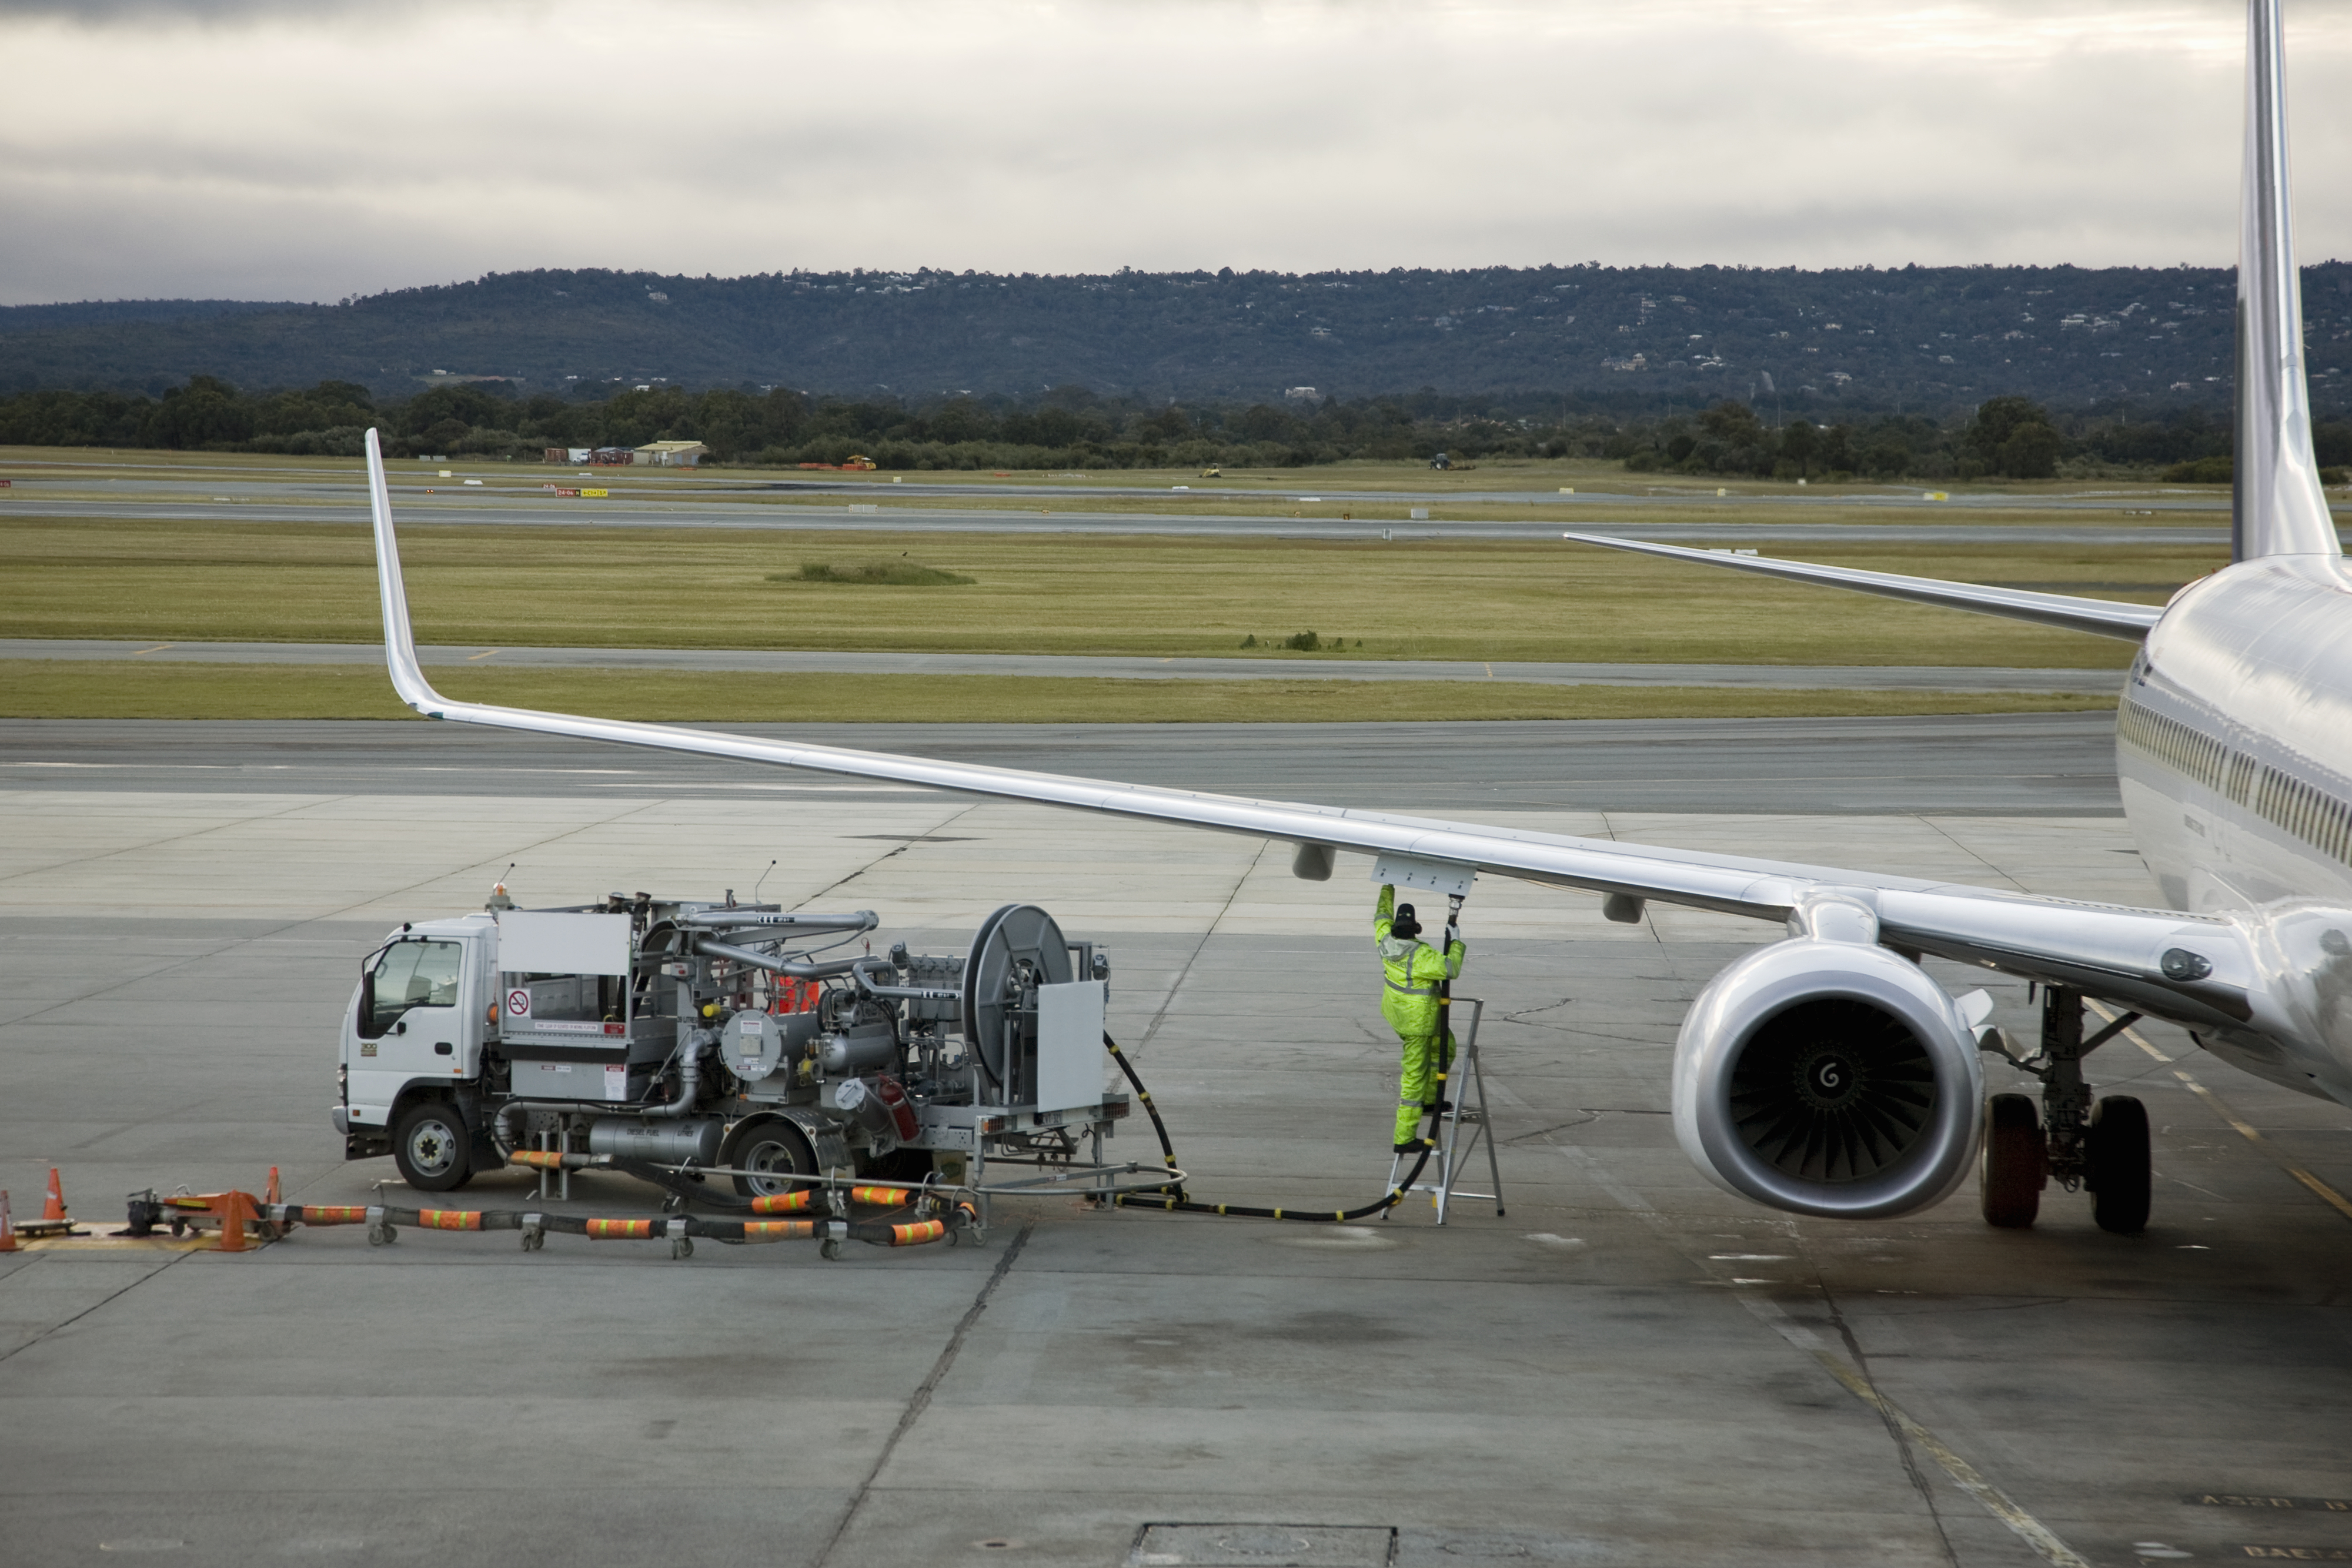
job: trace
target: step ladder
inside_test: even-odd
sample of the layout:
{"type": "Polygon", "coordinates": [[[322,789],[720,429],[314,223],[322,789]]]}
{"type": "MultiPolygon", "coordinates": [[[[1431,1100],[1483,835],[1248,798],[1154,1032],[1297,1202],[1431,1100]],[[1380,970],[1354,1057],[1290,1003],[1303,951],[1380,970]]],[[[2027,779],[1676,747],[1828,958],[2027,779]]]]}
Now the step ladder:
{"type": "MultiPolygon", "coordinates": [[[[1495,1202],[1497,1218],[1504,1216],[1498,1157],[1492,1132],[1477,1046],[1478,1027],[1483,1017],[1484,998],[1454,998],[1452,1007],[1472,1009],[1468,1027],[1457,1034],[1458,1049],[1445,1085],[1454,1107],[1439,1115],[1439,1146],[1433,1155],[1437,1178],[1433,1182],[1415,1182],[1406,1190],[1432,1194],[1438,1225],[1446,1224],[1452,1201],[1456,1197],[1495,1202]],[[1487,1155],[1493,1191],[1473,1192],[1454,1186],[1459,1173],[1483,1143],[1487,1155]],[[1461,1135],[1465,1110],[1474,1092],[1476,1100],[1467,1142],[1461,1135]]],[[[1388,1184],[1394,1191],[1407,1155],[1394,1155],[1388,1184]]],[[[1384,1221],[1394,1213],[1393,1206],[1381,1216],[1384,1221]]]]}

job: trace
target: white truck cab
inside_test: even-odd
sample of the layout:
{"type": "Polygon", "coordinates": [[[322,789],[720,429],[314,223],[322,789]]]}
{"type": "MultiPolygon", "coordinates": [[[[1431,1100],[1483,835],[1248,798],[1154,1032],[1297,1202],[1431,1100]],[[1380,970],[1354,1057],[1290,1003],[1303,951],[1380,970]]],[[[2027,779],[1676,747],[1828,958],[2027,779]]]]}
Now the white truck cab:
{"type": "Polygon", "coordinates": [[[407,1176],[427,1175],[462,1156],[462,1149],[441,1146],[453,1138],[468,1145],[480,1136],[478,1093],[485,1041],[496,1019],[496,922],[488,913],[404,925],[362,964],[362,977],[345,1010],[341,1040],[341,1100],[333,1119],[353,1157],[393,1153],[407,1176]],[[431,1124],[404,1130],[404,1124],[421,1121],[431,1124]]]}

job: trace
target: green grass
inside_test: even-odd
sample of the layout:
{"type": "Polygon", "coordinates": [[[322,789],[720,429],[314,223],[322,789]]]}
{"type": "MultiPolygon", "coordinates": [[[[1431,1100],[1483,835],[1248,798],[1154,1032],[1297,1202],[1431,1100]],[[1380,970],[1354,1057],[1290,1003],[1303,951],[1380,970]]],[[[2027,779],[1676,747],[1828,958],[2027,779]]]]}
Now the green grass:
{"type": "Polygon", "coordinates": [[[932,568],[902,558],[873,560],[839,567],[827,562],[803,561],[796,572],[767,573],[765,580],[772,582],[811,582],[901,587],[969,585],[977,580],[971,577],[932,568]]]}
{"type": "MultiPolygon", "coordinates": [[[[1313,722],[1726,716],[1826,716],[2081,710],[2111,707],[2114,699],[2065,694],[1972,695],[1828,689],[1789,691],[1696,687],[1558,686],[1503,682],[1433,682],[1118,680],[972,676],[850,675],[439,668],[428,674],[450,698],[639,720],[677,722],[1313,722]]],[[[396,700],[380,666],[164,664],[117,661],[0,660],[0,718],[391,719],[415,717],[396,700]]]]}
{"type": "MultiPolygon", "coordinates": [[[[951,534],[920,536],[927,567],[975,580],[954,592],[877,583],[853,593],[799,575],[804,560],[886,560],[909,546],[909,537],[846,531],[783,536],[752,530],[411,527],[402,539],[416,632],[424,642],[473,645],[682,646],[1240,657],[1245,637],[1276,643],[1310,626],[1333,651],[1276,656],[1349,658],[2122,667],[2130,643],[1549,540],[1351,541],[1160,536],[951,534]]],[[[373,643],[380,635],[373,558],[365,523],[143,522],[9,517],[0,502],[0,637],[373,643]]],[[[2150,602],[2226,559],[2221,545],[1823,544],[1775,548],[1774,554],[1911,574],[2045,586],[2150,602]]]]}

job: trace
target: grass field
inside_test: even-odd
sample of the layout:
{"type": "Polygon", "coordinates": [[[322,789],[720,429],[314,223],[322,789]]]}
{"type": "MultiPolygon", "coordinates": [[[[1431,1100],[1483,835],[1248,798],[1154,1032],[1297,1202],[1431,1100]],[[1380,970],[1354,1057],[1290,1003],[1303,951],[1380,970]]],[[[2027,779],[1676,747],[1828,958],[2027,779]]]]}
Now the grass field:
{"type": "MultiPolygon", "coordinates": [[[[1981,695],[1833,690],[1768,691],[1696,687],[1555,686],[1507,682],[1140,681],[979,676],[780,675],[679,672],[436,669],[430,677],[451,698],[632,719],[678,722],[1307,722],[1731,716],[1823,716],[2078,710],[2110,707],[2114,699],[2059,694],[1981,695]]],[[[0,718],[411,719],[379,665],[163,664],[131,662],[0,660],[0,718]]]]}
{"type": "MultiPolygon", "coordinates": [[[[1330,651],[1280,657],[2122,667],[2131,644],[1552,541],[1350,541],[1108,536],[937,535],[418,527],[403,536],[404,555],[419,640],[467,645],[694,646],[1171,656],[1232,655],[1313,629],[1330,651]],[[901,559],[975,580],[969,585],[900,586],[803,580],[804,565],[901,559]]],[[[0,637],[373,643],[379,635],[374,562],[364,525],[11,519],[0,507],[0,637]]],[[[2158,602],[2177,585],[2223,562],[2223,548],[2183,545],[1822,545],[1787,552],[1838,564],[2158,602]]]]}

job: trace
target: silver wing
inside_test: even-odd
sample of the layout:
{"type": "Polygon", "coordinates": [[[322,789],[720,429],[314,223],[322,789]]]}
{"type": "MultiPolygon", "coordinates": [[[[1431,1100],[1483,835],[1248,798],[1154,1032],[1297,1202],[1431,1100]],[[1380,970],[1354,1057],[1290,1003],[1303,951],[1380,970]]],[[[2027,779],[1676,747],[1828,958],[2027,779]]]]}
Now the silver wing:
{"type": "Polygon", "coordinates": [[[2162,617],[2162,608],[2110,601],[1739,555],[1571,531],[1560,537],[1572,541],[1745,571],[1823,586],[1837,587],[1917,602],[2017,619],[2066,630],[2140,641],[2162,617]]]}
{"type": "Polygon", "coordinates": [[[724,758],[1184,825],[1297,844],[1301,876],[1328,877],[1334,851],[1425,862],[1565,888],[1696,907],[1809,928],[1810,912],[1827,904],[1864,905],[1874,915],[1879,941],[1899,949],[1977,963],[2049,983],[2065,984],[2192,1027],[2244,1023],[2257,977],[2247,935],[2224,918],[2116,907],[1823,867],[1686,852],[1443,820],[1241,798],[450,700],[427,683],[416,657],[378,437],[370,430],[366,448],[389,672],[401,700],[429,718],[724,758]],[[2203,971],[2192,978],[2167,976],[2167,954],[2193,951],[2203,971]]]}

